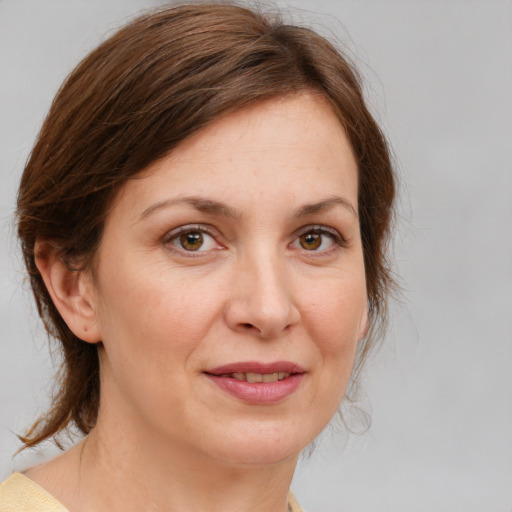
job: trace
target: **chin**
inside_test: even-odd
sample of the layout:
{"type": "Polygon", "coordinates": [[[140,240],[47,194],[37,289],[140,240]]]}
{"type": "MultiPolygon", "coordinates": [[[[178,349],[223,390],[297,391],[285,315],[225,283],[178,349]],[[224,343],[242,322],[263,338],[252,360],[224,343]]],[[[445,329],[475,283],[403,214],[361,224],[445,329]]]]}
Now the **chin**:
{"type": "Polygon", "coordinates": [[[267,467],[281,464],[296,460],[300,456],[301,449],[281,447],[277,448],[273,447],[257,446],[243,446],[239,449],[235,453],[232,446],[230,453],[219,454],[221,459],[228,465],[239,467],[267,467]]]}
{"type": "Polygon", "coordinates": [[[227,464],[235,466],[251,466],[255,467],[275,465],[288,462],[297,459],[304,448],[313,440],[315,436],[302,436],[295,425],[294,431],[281,425],[267,425],[253,428],[250,432],[244,431],[233,433],[225,437],[224,441],[214,446],[212,455],[219,460],[223,460],[227,464]]]}

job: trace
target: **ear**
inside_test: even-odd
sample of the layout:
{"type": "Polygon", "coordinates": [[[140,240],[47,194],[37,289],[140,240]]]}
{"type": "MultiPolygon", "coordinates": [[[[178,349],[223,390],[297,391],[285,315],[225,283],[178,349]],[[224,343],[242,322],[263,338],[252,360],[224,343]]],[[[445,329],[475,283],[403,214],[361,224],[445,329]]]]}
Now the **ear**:
{"type": "Polygon", "coordinates": [[[78,338],[90,343],[97,343],[101,341],[101,336],[98,325],[95,304],[94,288],[91,276],[88,272],[71,270],[61,257],[48,241],[36,241],[35,250],[35,262],[53,302],[58,311],[70,329],[78,338]]]}
{"type": "Polygon", "coordinates": [[[358,342],[362,341],[366,336],[370,328],[369,313],[368,308],[368,304],[367,304],[361,319],[359,335],[358,342]]]}

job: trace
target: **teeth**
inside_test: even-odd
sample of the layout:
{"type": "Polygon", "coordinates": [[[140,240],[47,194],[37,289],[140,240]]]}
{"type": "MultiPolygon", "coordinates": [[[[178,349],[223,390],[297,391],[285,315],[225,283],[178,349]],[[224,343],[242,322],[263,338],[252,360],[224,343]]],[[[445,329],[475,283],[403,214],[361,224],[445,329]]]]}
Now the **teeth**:
{"type": "Polygon", "coordinates": [[[252,383],[256,383],[263,382],[263,374],[248,372],[247,371],[246,376],[247,382],[252,383]]]}
{"type": "Polygon", "coordinates": [[[267,383],[276,382],[284,379],[290,377],[291,374],[286,372],[278,372],[267,374],[263,374],[251,372],[244,373],[242,372],[236,372],[229,374],[231,378],[242,381],[246,381],[250,383],[267,383]]]}

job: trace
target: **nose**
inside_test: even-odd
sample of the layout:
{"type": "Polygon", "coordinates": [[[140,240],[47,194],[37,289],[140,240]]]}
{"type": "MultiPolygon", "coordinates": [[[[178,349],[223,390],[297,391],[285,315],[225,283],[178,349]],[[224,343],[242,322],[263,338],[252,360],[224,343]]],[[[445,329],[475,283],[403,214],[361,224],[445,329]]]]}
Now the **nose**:
{"type": "Polygon", "coordinates": [[[233,280],[230,291],[230,298],[225,309],[225,316],[228,326],[235,331],[253,334],[264,339],[270,339],[277,338],[300,321],[300,313],[293,297],[293,285],[283,263],[276,257],[272,258],[266,257],[252,258],[239,262],[233,276],[233,280]]]}

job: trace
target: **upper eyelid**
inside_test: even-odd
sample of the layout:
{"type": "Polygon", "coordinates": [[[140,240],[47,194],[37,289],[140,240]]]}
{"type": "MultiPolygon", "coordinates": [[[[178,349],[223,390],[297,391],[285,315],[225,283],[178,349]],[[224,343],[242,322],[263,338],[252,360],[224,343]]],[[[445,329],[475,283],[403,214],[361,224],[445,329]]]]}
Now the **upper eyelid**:
{"type": "MultiPolygon", "coordinates": [[[[162,238],[163,242],[166,243],[177,236],[183,233],[197,231],[202,232],[217,240],[221,235],[218,230],[211,225],[207,224],[185,224],[169,231],[164,234],[162,238]]],[[[346,238],[342,235],[338,229],[328,226],[320,224],[310,224],[296,229],[290,237],[293,239],[311,231],[315,231],[332,237],[337,240],[340,244],[344,244],[348,243],[346,238]]]]}
{"type": "Polygon", "coordinates": [[[211,231],[213,230],[210,226],[201,224],[186,224],[168,231],[161,239],[161,243],[167,247],[167,249],[176,255],[190,259],[196,258],[203,259],[208,256],[212,256],[214,248],[217,251],[225,248],[223,244],[218,241],[219,236],[211,231]],[[199,232],[211,238],[217,247],[203,250],[186,250],[175,245],[174,240],[178,239],[180,236],[186,233],[193,233],[195,232],[199,232]]]}
{"type": "Polygon", "coordinates": [[[312,225],[307,225],[302,227],[297,230],[297,232],[301,233],[311,231],[316,231],[331,232],[334,234],[339,234],[337,229],[332,228],[324,225],[318,224],[310,224],[312,225]]]}
{"type": "Polygon", "coordinates": [[[186,224],[178,227],[166,232],[163,236],[162,239],[164,242],[172,239],[181,234],[188,232],[192,232],[196,231],[205,233],[210,236],[214,237],[218,236],[218,232],[211,226],[207,224],[186,224]]]}
{"type": "Polygon", "coordinates": [[[313,225],[304,226],[298,229],[294,234],[294,236],[299,236],[306,233],[314,231],[322,233],[327,235],[331,235],[336,238],[345,243],[347,242],[346,238],[341,234],[339,230],[328,226],[317,224],[311,224],[313,225]]]}

